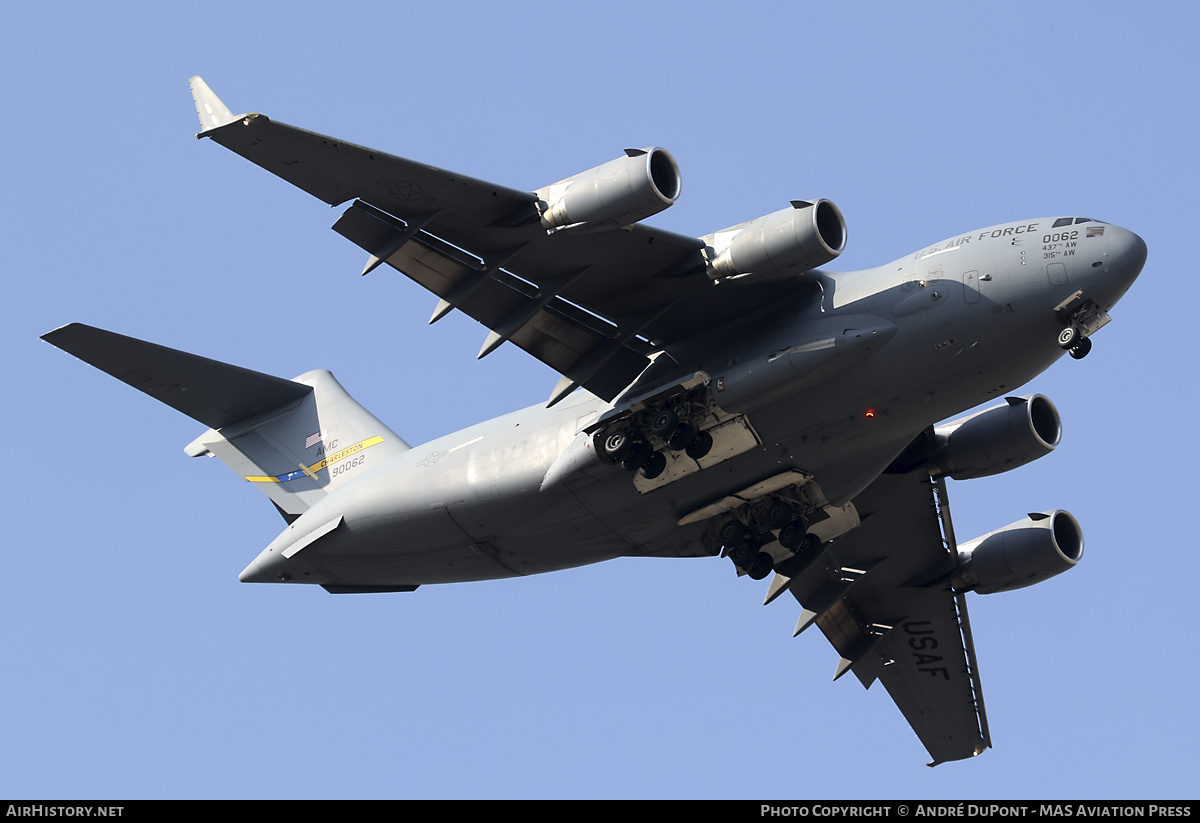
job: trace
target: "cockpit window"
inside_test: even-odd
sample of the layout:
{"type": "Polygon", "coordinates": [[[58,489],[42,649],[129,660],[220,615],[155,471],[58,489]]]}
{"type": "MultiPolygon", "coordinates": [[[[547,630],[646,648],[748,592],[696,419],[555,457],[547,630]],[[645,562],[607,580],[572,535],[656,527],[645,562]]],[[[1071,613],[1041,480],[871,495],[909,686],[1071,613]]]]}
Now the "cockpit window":
{"type": "Polygon", "coordinates": [[[1066,217],[1057,219],[1053,224],[1052,228],[1058,228],[1071,225],[1092,222],[1101,223],[1105,222],[1086,217],[1066,217]]]}

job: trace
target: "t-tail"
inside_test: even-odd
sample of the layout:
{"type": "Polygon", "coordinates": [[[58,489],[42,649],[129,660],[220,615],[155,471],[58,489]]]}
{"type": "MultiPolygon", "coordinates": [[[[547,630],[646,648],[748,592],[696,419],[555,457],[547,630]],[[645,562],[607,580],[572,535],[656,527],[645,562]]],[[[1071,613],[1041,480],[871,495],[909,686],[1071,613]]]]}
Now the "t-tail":
{"type": "Polygon", "coordinates": [[[329,371],[317,370],[286,380],[81,324],[69,324],[43,335],[43,339],[211,428],[184,449],[189,456],[215,455],[239,475],[264,491],[289,523],[338,486],[362,473],[358,470],[408,450],[410,446],[349,396],[329,371]]]}

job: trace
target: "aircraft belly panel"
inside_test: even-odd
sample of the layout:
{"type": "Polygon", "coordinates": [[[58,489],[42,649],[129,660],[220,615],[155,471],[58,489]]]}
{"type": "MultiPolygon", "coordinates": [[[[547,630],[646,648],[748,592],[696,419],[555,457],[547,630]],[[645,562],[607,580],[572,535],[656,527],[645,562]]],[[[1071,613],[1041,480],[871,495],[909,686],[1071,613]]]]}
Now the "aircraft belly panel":
{"type": "Polygon", "coordinates": [[[420,585],[440,583],[470,582],[519,576],[473,546],[440,549],[434,553],[416,555],[400,551],[382,553],[345,555],[334,558],[318,556],[313,562],[335,582],[347,585],[420,585]]]}
{"type": "Polygon", "coordinates": [[[514,576],[513,572],[476,547],[473,540],[461,530],[444,505],[400,518],[363,517],[356,512],[347,518],[347,528],[344,534],[333,535],[308,550],[309,559],[340,584],[416,584],[491,579],[514,576]]]}
{"type": "Polygon", "coordinates": [[[623,541],[608,528],[571,493],[563,488],[550,492],[528,492],[516,498],[507,497],[470,504],[458,504],[450,506],[450,513],[463,532],[467,534],[497,562],[515,574],[526,575],[575,567],[618,557],[625,553],[623,541]]]}

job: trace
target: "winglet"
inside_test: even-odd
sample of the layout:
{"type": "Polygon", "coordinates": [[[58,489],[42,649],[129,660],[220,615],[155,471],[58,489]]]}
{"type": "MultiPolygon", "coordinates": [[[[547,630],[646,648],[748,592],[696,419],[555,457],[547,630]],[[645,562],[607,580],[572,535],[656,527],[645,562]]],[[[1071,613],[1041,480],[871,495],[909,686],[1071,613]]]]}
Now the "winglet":
{"type": "Polygon", "coordinates": [[[200,76],[193,76],[189,82],[201,126],[201,134],[232,122],[237,119],[230,110],[210,88],[200,76]]]}

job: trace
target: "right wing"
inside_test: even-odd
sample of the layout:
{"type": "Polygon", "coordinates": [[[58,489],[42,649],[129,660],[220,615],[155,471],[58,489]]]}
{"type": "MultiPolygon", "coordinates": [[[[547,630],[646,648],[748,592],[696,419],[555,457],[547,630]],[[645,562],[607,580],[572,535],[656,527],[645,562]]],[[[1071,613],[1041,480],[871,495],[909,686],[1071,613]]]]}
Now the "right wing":
{"type": "Polygon", "coordinates": [[[582,231],[547,231],[541,224],[537,195],[504,187],[273,121],[261,114],[233,115],[198,76],[190,80],[203,131],[197,137],[207,137],[333,206],[354,200],[333,228],[371,254],[366,271],[384,261],[440,297],[433,321],[458,308],[489,328],[480,357],[509,340],[564,375],[550,402],[557,402],[578,385],[610,401],[649,364],[649,355],[683,339],[748,316],[799,289],[810,288],[801,278],[717,288],[706,274],[703,241],[636,223],[629,227],[582,231]]]}
{"type": "Polygon", "coordinates": [[[841,656],[835,679],[851,670],[867,688],[877,679],[881,681],[932,757],[931,765],[974,756],[991,746],[964,596],[951,590],[949,579],[956,566],[956,553],[943,482],[919,471],[906,474],[883,474],[854,501],[862,520],[859,527],[834,541],[815,561],[799,557],[780,563],[767,600],[779,595],[786,587],[804,608],[795,633],[816,624],[841,656]]]}

